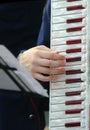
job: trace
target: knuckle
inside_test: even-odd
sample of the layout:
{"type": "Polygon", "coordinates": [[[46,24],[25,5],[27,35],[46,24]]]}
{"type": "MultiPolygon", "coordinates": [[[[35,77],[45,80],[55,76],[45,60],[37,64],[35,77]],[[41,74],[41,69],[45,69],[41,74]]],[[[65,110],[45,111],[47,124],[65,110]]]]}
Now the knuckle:
{"type": "Polygon", "coordinates": [[[54,53],[52,52],[50,52],[49,56],[52,60],[54,57],[54,53]]]}
{"type": "Polygon", "coordinates": [[[50,60],[48,60],[47,64],[50,68],[51,67],[52,61],[50,60]]]}
{"type": "Polygon", "coordinates": [[[39,51],[37,48],[34,53],[34,56],[37,56],[39,51]]]}
{"type": "Polygon", "coordinates": [[[37,49],[45,48],[45,46],[44,45],[41,45],[37,46],[37,49]]]}

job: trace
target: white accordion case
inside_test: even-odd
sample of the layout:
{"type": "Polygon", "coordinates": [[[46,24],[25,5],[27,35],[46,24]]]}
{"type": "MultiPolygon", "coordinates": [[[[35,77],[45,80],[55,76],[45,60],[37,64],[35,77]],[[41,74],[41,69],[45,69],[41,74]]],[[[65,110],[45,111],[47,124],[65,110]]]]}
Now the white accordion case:
{"type": "Polygon", "coordinates": [[[89,78],[89,67],[90,69],[89,60],[90,56],[89,52],[90,42],[90,0],[51,0],[51,47],[52,49],[60,51],[60,53],[66,56],[66,69],[65,67],[66,72],[65,74],[55,75],[55,79],[50,82],[50,95],[49,124],[49,130],[90,130],[89,127],[89,105],[90,101],[89,78]]]}

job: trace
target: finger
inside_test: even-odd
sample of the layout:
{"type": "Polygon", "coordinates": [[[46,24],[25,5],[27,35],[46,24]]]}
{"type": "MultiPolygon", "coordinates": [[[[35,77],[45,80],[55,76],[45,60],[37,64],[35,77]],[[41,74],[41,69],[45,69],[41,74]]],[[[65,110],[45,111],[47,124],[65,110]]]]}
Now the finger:
{"type": "Polygon", "coordinates": [[[61,67],[57,68],[51,68],[50,73],[50,75],[54,75],[52,76],[59,75],[65,73],[65,68],[64,67],[61,67]]]}
{"type": "Polygon", "coordinates": [[[45,51],[54,51],[52,49],[47,47],[43,45],[40,45],[36,47],[37,49],[45,51]]]}
{"type": "Polygon", "coordinates": [[[50,50],[48,51],[42,51],[38,52],[39,57],[43,59],[43,58],[46,59],[51,59],[53,57],[54,53],[53,54],[50,50]]]}
{"type": "Polygon", "coordinates": [[[59,53],[56,53],[52,51],[51,52],[49,51],[50,52],[43,51],[41,56],[41,54],[38,56],[45,59],[58,60],[66,60],[66,57],[63,55],[59,53]]]}
{"type": "Polygon", "coordinates": [[[45,127],[44,130],[49,130],[49,128],[47,127],[45,127]]]}
{"type": "Polygon", "coordinates": [[[53,60],[66,60],[66,59],[65,55],[63,55],[60,53],[55,53],[53,56],[53,60]]]}
{"type": "Polygon", "coordinates": [[[64,66],[63,67],[66,65],[66,60],[50,60],[50,64],[49,62],[50,66],[51,67],[55,67],[53,68],[58,67],[64,66]]]}
{"type": "Polygon", "coordinates": [[[46,76],[42,74],[38,73],[37,72],[34,76],[34,78],[35,78],[43,82],[47,82],[53,80],[54,78],[54,76],[46,76]]]}
{"type": "Polygon", "coordinates": [[[38,66],[42,66],[45,67],[43,66],[48,67],[56,67],[65,66],[66,64],[66,60],[52,60],[48,59],[38,58],[37,60],[37,64],[38,66]]]}
{"type": "Polygon", "coordinates": [[[50,52],[50,51],[55,53],[59,53],[59,51],[58,50],[54,50],[51,48],[49,48],[43,45],[38,45],[40,46],[35,47],[36,49],[46,51],[50,52]]]}
{"type": "Polygon", "coordinates": [[[41,66],[33,68],[32,72],[30,68],[30,71],[33,73],[38,73],[50,75],[54,74],[52,75],[61,74],[65,72],[65,68],[63,67],[54,68],[42,67],[41,66]]]}
{"type": "Polygon", "coordinates": [[[37,60],[37,64],[38,66],[49,67],[51,66],[51,61],[49,59],[39,58],[37,60]]]}
{"type": "Polygon", "coordinates": [[[39,67],[34,68],[33,72],[44,74],[48,74],[48,76],[51,72],[51,69],[47,67],[37,66],[39,67]]]}

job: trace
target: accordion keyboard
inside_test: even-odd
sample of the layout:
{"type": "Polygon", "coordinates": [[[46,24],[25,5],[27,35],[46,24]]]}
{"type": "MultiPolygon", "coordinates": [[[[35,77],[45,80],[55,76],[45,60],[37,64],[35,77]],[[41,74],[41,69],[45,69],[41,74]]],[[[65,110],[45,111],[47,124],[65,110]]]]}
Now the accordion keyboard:
{"type": "Polygon", "coordinates": [[[89,16],[90,8],[90,0],[51,0],[51,40],[50,44],[52,49],[60,51],[60,53],[64,54],[66,57],[66,63],[65,74],[55,75],[55,79],[50,82],[50,94],[49,113],[49,130],[90,130],[89,127],[89,93],[90,95],[89,88],[89,54],[90,34],[90,20],[89,16]]]}

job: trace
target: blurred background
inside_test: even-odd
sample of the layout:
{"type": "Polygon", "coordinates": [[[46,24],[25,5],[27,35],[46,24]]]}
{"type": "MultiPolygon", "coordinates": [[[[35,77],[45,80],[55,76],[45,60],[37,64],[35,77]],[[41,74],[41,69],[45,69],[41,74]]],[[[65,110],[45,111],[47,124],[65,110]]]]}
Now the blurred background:
{"type": "Polygon", "coordinates": [[[4,0],[1,0],[0,3],[0,44],[4,44],[16,57],[20,51],[21,50],[30,48],[36,45],[36,42],[40,27],[41,23],[42,15],[44,6],[46,2],[46,0],[8,0],[8,2],[4,0]]]}

